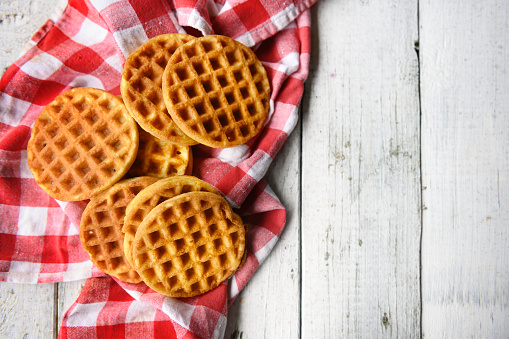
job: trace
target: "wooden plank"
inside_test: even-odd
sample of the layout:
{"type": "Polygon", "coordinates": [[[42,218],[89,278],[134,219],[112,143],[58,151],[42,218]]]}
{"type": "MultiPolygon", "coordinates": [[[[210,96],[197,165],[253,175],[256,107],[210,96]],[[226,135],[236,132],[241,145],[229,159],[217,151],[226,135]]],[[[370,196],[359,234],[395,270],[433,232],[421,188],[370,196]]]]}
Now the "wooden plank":
{"type": "Polygon", "coordinates": [[[0,74],[2,74],[21,54],[26,44],[39,27],[43,25],[48,18],[52,17],[58,3],[62,0],[50,0],[46,1],[36,0],[2,0],[0,3],[0,74]]]}
{"type": "Polygon", "coordinates": [[[54,330],[54,284],[40,284],[36,285],[5,283],[0,283],[0,338],[52,338],[54,330]]]}
{"type": "Polygon", "coordinates": [[[509,307],[508,303],[509,273],[509,137],[509,46],[509,2],[493,0],[478,2],[421,0],[420,20],[421,24],[422,116],[422,146],[423,194],[422,283],[423,301],[423,335],[428,338],[446,337],[451,338],[505,338],[509,332],[509,307]]]}
{"type": "Polygon", "coordinates": [[[417,1],[348,1],[321,1],[313,11],[313,21],[317,27],[312,34],[311,76],[307,84],[303,110],[302,167],[302,338],[331,338],[350,337],[371,338],[420,337],[419,247],[421,230],[420,217],[419,128],[418,58],[414,48],[418,35],[417,1]]]}
{"type": "Polygon", "coordinates": [[[300,202],[299,198],[300,186],[299,178],[300,146],[300,123],[289,137],[272,164],[266,177],[269,184],[287,210],[287,222],[281,237],[273,250],[248,283],[228,311],[228,322],[225,337],[234,339],[247,338],[298,338],[300,331],[300,271],[299,267],[300,239],[300,227],[299,218],[300,202]]]}

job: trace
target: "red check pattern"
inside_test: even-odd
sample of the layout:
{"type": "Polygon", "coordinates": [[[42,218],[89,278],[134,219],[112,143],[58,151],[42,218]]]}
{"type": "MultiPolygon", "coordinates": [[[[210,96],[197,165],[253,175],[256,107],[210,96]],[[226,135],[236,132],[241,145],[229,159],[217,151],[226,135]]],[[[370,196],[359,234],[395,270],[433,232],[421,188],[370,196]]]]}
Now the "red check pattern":
{"type": "Polygon", "coordinates": [[[317,0],[293,0],[282,3],[263,0],[206,1],[202,0],[147,1],[139,0],[69,0],[68,4],[54,20],[49,20],[33,37],[22,56],[6,71],[0,81],[0,211],[3,221],[0,227],[0,281],[24,283],[58,282],[89,278],[78,300],[65,314],[59,334],[59,338],[90,337],[138,337],[142,332],[146,337],[219,338],[224,335],[228,307],[268,255],[279,238],[286,220],[286,211],[263,179],[268,167],[295,126],[298,118],[298,109],[308,71],[310,44],[310,17],[308,8],[317,0]],[[248,256],[245,265],[227,282],[205,295],[186,299],[167,298],[153,291],[143,284],[129,284],[107,277],[92,264],[80,243],[77,229],[86,201],[65,203],[53,200],[37,186],[28,168],[26,149],[32,125],[44,106],[64,90],[73,87],[87,86],[99,88],[118,94],[123,63],[127,55],[150,37],[169,32],[178,32],[194,34],[222,34],[230,36],[253,48],[266,69],[272,88],[270,115],[261,133],[247,144],[223,150],[194,146],[194,174],[209,182],[222,192],[250,227],[247,237],[248,256]]]}

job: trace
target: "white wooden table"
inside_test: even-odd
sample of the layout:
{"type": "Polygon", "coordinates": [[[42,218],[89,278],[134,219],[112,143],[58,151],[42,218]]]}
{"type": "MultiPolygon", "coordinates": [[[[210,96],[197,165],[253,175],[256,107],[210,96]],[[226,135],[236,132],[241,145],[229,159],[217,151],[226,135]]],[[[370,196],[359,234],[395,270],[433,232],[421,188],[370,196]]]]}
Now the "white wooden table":
{"type": "MultiPolygon", "coordinates": [[[[312,9],[312,50],[310,70],[299,124],[272,165],[268,180],[288,210],[288,224],[278,244],[229,311],[226,338],[500,338],[509,336],[509,2],[501,0],[475,1],[413,0],[409,1],[323,0],[312,9]]],[[[0,338],[51,338],[56,336],[63,313],[76,298],[83,282],[33,285],[0,284],[0,338]]],[[[28,38],[46,19],[58,0],[2,0],[0,4],[0,67],[11,64],[28,38]]]]}

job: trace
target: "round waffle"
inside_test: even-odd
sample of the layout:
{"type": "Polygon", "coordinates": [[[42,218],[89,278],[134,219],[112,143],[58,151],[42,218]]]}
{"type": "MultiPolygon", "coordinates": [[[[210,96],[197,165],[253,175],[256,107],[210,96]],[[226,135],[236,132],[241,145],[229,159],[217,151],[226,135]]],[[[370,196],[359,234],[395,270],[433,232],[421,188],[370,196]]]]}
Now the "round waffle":
{"type": "Polygon", "coordinates": [[[245,143],[259,133],[268,115],[270,98],[270,86],[265,69],[252,50],[240,43],[228,37],[216,35],[210,35],[192,40],[177,49],[168,62],[162,80],[163,97],[171,117],[181,130],[193,139],[205,145],[216,148],[232,147],[245,143]]]}
{"type": "Polygon", "coordinates": [[[160,204],[150,212],[140,225],[133,243],[133,253],[134,265],[143,280],[149,287],[162,294],[173,297],[190,297],[202,294],[214,288],[234,273],[238,268],[244,255],[245,241],[245,228],[240,218],[235,217],[227,201],[219,195],[207,192],[189,192],[170,199],[160,204]]]}
{"type": "Polygon", "coordinates": [[[126,207],[141,190],[157,181],[157,178],[149,177],[139,177],[120,181],[105,191],[91,199],[83,213],[80,225],[80,239],[83,247],[89,254],[92,261],[99,269],[108,274],[114,276],[123,281],[134,283],[141,282],[140,277],[126,259],[123,249],[124,237],[122,232],[122,228],[124,221],[126,207]]]}
{"type": "Polygon", "coordinates": [[[192,150],[189,146],[168,142],[155,137],[141,128],[139,131],[139,145],[137,155],[135,160],[127,175],[131,177],[147,175],[162,178],[178,175],[190,174],[192,170],[193,160],[192,150]]]}
{"type": "Polygon", "coordinates": [[[120,87],[125,104],[129,111],[142,128],[153,135],[163,140],[178,143],[184,145],[192,145],[197,143],[188,137],[177,127],[168,114],[162,95],[161,82],[162,76],[167,63],[171,56],[178,47],[194,38],[193,36],[182,34],[163,34],[150,39],[143,44],[127,58],[122,75],[120,87]]]}
{"type": "Polygon", "coordinates": [[[52,197],[62,201],[74,201],[88,199],[109,187],[122,178],[135,160],[138,147],[138,130],[135,122],[120,99],[104,90],[83,87],[68,90],[62,93],[46,106],[34,123],[27,149],[28,165],[38,185],[52,197]]]}
{"type": "Polygon", "coordinates": [[[162,179],[143,190],[137,195],[127,207],[126,214],[122,231],[124,232],[124,251],[129,262],[133,265],[132,256],[132,243],[135,237],[137,229],[146,216],[159,204],[182,193],[195,192],[209,192],[219,194],[215,188],[206,182],[195,177],[191,176],[175,176],[164,179],[162,179]]]}

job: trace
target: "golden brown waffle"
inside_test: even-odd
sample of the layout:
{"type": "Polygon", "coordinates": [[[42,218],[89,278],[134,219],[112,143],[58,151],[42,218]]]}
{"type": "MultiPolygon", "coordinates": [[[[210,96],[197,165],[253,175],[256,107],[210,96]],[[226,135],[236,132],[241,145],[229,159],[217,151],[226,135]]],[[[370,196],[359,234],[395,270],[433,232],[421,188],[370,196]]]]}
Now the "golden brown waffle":
{"type": "Polygon", "coordinates": [[[148,40],[127,58],[122,75],[120,89],[126,106],[134,118],[144,130],[163,140],[178,143],[184,145],[192,145],[197,143],[188,137],[177,127],[168,114],[162,95],[161,81],[164,70],[169,59],[178,47],[194,38],[193,36],[182,34],[163,34],[148,40]]]}
{"type": "Polygon", "coordinates": [[[133,265],[132,258],[132,244],[138,227],[147,215],[159,204],[182,193],[195,192],[209,192],[219,194],[215,188],[206,182],[193,176],[176,176],[163,179],[141,191],[132,201],[127,207],[123,229],[124,235],[124,251],[129,262],[133,265]]]}
{"type": "Polygon", "coordinates": [[[135,122],[120,99],[109,93],[99,89],[82,87],[68,90],[56,97],[54,101],[46,106],[34,123],[27,149],[28,165],[36,181],[50,196],[63,201],[74,201],[88,199],[109,187],[122,178],[135,160],[138,147],[138,130],[135,122]]]}
{"type": "Polygon", "coordinates": [[[233,213],[227,201],[219,195],[207,192],[191,192],[176,196],[160,204],[152,210],[139,226],[133,245],[133,253],[134,265],[144,282],[154,290],[165,295],[175,297],[190,297],[202,294],[214,288],[234,273],[238,268],[244,255],[245,243],[245,229],[242,223],[233,213]]]}
{"type": "Polygon", "coordinates": [[[161,178],[165,178],[171,176],[189,174],[192,170],[193,159],[192,155],[192,151],[190,147],[186,145],[181,145],[161,140],[141,129],[139,129],[139,146],[137,155],[135,160],[127,175],[131,177],[148,175],[161,178]]]}
{"type": "Polygon", "coordinates": [[[82,216],[80,227],[80,239],[83,247],[89,254],[92,261],[99,269],[108,274],[114,276],[123,281],[134,283],[141,282],[140,277],[126,259],[123,249],[124,237],[122,232],[122,228],[124,221],[126,207],[140,191],[158,180],[157,178],[151,177],[138,177],[119,182],[90,200],[82,216]]]}
{"type": "Polygon", "coordinates": [[[208,146],[218,148],[232,147],[245,143],[256,135],[262,128],[269,112],[270,85],[264,68],[254,53],[246,46],[228,37],[215,35],[210,35],[192,40],[176,50],[170,59],[164,73],[162,82],[163,96],[170,115],[181,130],[193,139],[208,146]]]}

